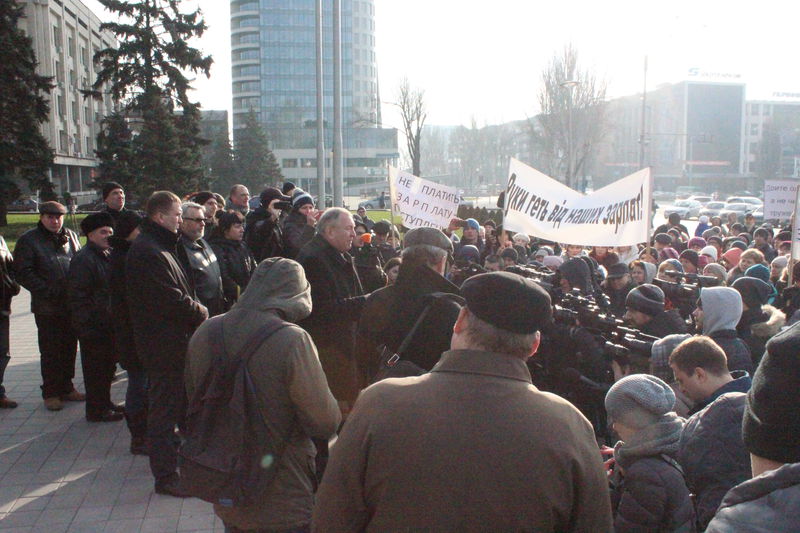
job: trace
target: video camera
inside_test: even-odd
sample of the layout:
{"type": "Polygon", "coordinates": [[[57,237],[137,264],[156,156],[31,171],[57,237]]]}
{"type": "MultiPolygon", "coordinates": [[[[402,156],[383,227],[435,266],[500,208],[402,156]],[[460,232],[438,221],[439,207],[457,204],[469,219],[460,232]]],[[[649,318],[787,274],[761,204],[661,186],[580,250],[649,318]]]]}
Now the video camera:
{"type": "Polygon", "coordinates": [[[549,269],[545,268],[537,268],[532,266],[512,265],[504,269],[505,271],[520,275],[525,278],[530,279],[536,282],[544,288],[549,293],[553,296],[553,291],[556,286],[556,278],[557,274],[549,269]]]}
{"type": "Polygon", "coordinates": [[[685,319],[689,317],[694,309],[701,289],[705,287],[712,287],[720,285],[720,280],[715,277],[682,272],[671,270],[667,270],[665,274],[675,279],[685,281],[670,281],[658,279],[653,279],[653,284],[661,288],[665,295],[677,308],[682,317],[685,319]]]}

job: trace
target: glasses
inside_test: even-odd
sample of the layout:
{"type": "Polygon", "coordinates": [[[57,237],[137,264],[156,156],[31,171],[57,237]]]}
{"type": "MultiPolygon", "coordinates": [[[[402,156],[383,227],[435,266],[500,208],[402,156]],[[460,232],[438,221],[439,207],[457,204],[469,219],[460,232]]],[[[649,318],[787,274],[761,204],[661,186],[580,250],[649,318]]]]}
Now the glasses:
{"type": "Polygon", "coordinates": [[[199,223],[207,223],[207,219],[205,218],[197,218],[183,217],[183,220],[187,220],[192,221],[199,223]]]}

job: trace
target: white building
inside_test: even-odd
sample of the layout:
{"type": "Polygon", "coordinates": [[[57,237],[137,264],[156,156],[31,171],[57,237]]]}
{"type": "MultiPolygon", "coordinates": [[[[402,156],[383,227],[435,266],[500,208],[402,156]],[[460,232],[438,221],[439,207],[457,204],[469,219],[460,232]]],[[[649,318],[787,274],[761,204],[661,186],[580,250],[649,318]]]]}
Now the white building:
{"type": "Polygon", "coordinates": [[[95,192],[85,190],[92,178],[97,163],[94,152],[102,119],[113,110],[110,95],[104,95],[103,102],[85,98],[78,90],[90,87],[96,77],[92,59],[94,54],[101,49],[116,46],[116,39],[108,32],[100,32],[101,21],[91,10],[78,0],[23,0],[26,15],[20,22],[21,28],[32,38],[35,54],[39,64],[38,71],[41,75],[53,77],[55,86],[50,95],[50,120],[42,125],[43,134],[55,152],[55,160],[52,169],[52,179],[57,193],[70,192],[80,202],[84,197],[91,198],[95,192]]]}

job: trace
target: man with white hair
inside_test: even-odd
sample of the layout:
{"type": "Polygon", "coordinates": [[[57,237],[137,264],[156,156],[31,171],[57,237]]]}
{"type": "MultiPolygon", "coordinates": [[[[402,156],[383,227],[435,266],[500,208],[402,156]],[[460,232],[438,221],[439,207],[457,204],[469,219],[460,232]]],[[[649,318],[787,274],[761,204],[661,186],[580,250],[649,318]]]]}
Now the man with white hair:
{"type": "Polygon", "coordinates": [[[348,252],[355,234],[353,216],[344,208],[328,208],[316,224],[314,237],[300,251],[297,261],[304,267],[307,279],[311,286],[312,306],[311,315],[299,324],[311,334],[318,349],[323,369],[327,377],[330,389],[344,413],[348,412],[359,391],[359,383],[354,353],[356,329],[365,300],[361,283],[348,252]]]}

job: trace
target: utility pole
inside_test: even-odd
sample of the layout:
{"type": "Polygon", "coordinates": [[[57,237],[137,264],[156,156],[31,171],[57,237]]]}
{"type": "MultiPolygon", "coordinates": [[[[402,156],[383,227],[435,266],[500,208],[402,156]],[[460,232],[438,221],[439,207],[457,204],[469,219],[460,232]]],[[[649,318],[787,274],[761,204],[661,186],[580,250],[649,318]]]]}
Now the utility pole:
{"type": "Polygon", "coordinates": [[[318,198],[324,205],[326,194],[326,160],[324,144],[324,91],[323,46],[323,15],[322,0],[316,0],[316,103],[316,127],[317,141],[316,146],[317,168],[318,198]]]}
{"type": "Polygon", "coordinates": [[[644,61],[644,68],[642,101],[639,145],[639,168],[641,169],[645,167],[645,157],[646,135],[646,112],[647,90],[647,80],[648,58],[646,55],[644,61]]]}
{"type": "Polygon", "coordinates": [[[573,90],[580,82],[569,79],[558,84],[563,88],[568,89],[568,124],[567,147],[567,165],[565,182],[568,187],[573,188],[573,160],[574,156],[573,151],[573,90]]]}
{"type": "MultiPolygon", "coordinates": [[[[334,118],[333,159],[333,200],[334,206],[343,206],[343,152],[342,115],[342,65],[341,42],[341,0],[333,0],[333,106],[334,118]]],[[[325,201],[323,197],[323,206],[325,201]]]]}

